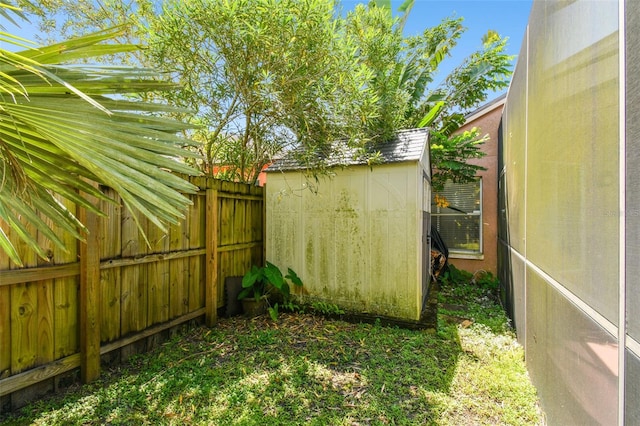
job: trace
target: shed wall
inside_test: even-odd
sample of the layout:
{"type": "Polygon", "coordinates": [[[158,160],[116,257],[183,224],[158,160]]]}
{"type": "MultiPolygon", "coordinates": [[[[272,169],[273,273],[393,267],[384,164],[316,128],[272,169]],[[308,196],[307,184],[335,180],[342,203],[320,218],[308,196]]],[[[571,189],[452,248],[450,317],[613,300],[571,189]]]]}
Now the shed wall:
{"type": "Polygon", "coordinates": [[[322,178],[310,185],[302,173],[296,171],[269,173],[267,186],[266,259],[284,269],[292,267],[304,280],[304,298],[332,303],[353,311],[419,321],[422,308],[422,246],[423,172],[419,162],[375,166],[373,169],[361,165],[338,171],[333,178],[322,178]]]}

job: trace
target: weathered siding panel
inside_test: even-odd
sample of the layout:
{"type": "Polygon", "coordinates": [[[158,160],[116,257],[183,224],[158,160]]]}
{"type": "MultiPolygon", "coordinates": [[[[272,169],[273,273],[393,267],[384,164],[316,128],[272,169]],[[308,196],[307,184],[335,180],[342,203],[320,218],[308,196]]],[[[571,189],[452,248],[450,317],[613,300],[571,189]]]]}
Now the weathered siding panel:
{"type": "Polygon", "coordinates": [[[421,245],[423,180],[422,169],[417,161],[412,163],[387,164],[374,167],[355,166],[339,171],[332,178],[321,179],[311,187],[299,171],[288,171],[269,174],[267,190],[267,259],[283,269],[291,267],[303,278],[306,297],[337,304],[354,312],[385,316],[413,321],[419,320],[422,312],[422,249],[421,245]]]}

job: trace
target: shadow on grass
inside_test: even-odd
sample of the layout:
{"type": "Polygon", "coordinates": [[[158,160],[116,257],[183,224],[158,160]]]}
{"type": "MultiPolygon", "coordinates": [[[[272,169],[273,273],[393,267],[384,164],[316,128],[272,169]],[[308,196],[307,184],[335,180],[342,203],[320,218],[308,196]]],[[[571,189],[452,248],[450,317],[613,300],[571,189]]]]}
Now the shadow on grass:
{"type": "Polygon", "coordinates": [[[237,317],[221,320],[215,328],[198,327],[107,373],[97,382],[73,389],[65,395],[39,401],[4,419],[6,424],[77,425],[115,424],[290,425],[436,424],[443,425],[502,424],[521,425],[544,424],[535,390],[528,379],[521,348],[517,342],[499,302],[497,281],[492,275],[476,276],[453,269],[440,285],[439,298],[440,305],[438,333],[383,326],[379,323],[354,323],[305,314],[282,313],[278,322],[272,322],[267,315],[250,320],[237,317]]]}
{"type": "Polygon", "coordinates": [[[133,358],[128,364],[106,374],[97,382],[73,389],[65,395],[35,402],[4,421],[9,424],[226,424],[436,424],[443,409],[461,350],[455,326],[446,326],[436,334],[371,324],[356,324],[299,314],[282,314],[277,324],[264,317],[252,320],[240,318],[224,319],[214,329],[199,327],[149,354],[133,358]]]}

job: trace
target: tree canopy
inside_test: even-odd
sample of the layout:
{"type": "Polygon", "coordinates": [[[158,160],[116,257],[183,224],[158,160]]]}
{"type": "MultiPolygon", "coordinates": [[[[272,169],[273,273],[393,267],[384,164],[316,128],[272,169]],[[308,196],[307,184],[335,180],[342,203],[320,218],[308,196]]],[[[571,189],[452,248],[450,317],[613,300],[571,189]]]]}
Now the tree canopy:
{"type": "Polygon", "coordinates": [[[433,134],[434,183],[450,177],[462,182],[477,171],[465,159],[481,156],[479,146],[483,140],[477,132],[466,132],[463,139],[450,137],[463,123],[465,114],[487,99],[487,95],[508,85],[511,58],[504,53],[507,40],[489,30],[477,51],[465,59],[440,83],[433,82],[439,66],[451,53],[464,32],[463,18],[444,18],[440,24],[416,35],[404,36],[403,26],[415,0],[406,0],[394,15],[390,0],[378,0],[356,5],[351,11],[342,11],[340,3],[330,0],[167,0],[160,6],[148,0],[79,0],[72,5],[61,0],[50,0],[38,11],[52,33],[71,35],[119,23],[132,23],[125,38],[148,45],[135,60],[170,73],[183,90],[161,94],[172,105],[187,107],[196,113],[182,117],[202,127],[193,137],[199,144],[205,161],[201,165],[206,171],[223,170],[230,178],[252,181],[261,166],[286,149],[304,147],[310,161],[317,160],[317,150],[329,151],[331,140],[346,139],[354,147],[370,147],[372,142],[383,143],[401,128],[430,126],[433,134]],[[447,168],[454,163],[443,160],[454,157],[459,160],[455,169],[447,168]],[[52,24],[54,15],[67,17],[52,24]]]}
{"type": "Polygon", "coordinates": [[[468,161],[483,156],[480,145],[488,139],[475,129],[453,135],[465,122],[465,114],[485,102],[490,93],[507,87],[511,73],[509,65],[512,58],[505,53],[507,39],[501,37],[494,31],[488,30],[482,41],[482,47],[465,59],[439,84],[435,84],[434,80],[440,64],[449,56],[464,32],[463,19],[444,18],[439,25],[424,30],[422,34],[407,36],[402,35],[404,22],[415,0],[406,0],[399,8],[400,16],[394,17],[391,10],[390,0],[378,0],[367,5],[358,5],[346,18],[350,34],[359,46],[358,54],[360,61],[370,70],[371,80],[366,83],[377,96],[377,114],[366,126],[370,139],[387,141],[397,129],[429,126],[431,130],[430,142],[433,171],[432,182],[436,192],[440,191],[446,181],[463,182],[474,180],[478,170],[484,169],[468,161]]]}
{"type": "Polygon", "coordinates": [[[208,170],[212,171],[215,165],[234,166],[225,172],[237,172],[235,178],[252,182],[263,165],[285,149],[303,147],[302,153],[330,148],[330,142],[339,139],[357,139],[361,120],[369,120],[367,109],[371,102],[368,90],[361,87],[364,69],[359,66],[350,46],[340,38],[342,21],[333,19],[333,4],[325,0],[171,0],[164,3],[162,12],[149,26],[147,57],[153,64],[161,64],[184,89],[164,95],[173,104],[188,107],[196,112],[191,118],[204,126],[199,135],[208,170]]]}

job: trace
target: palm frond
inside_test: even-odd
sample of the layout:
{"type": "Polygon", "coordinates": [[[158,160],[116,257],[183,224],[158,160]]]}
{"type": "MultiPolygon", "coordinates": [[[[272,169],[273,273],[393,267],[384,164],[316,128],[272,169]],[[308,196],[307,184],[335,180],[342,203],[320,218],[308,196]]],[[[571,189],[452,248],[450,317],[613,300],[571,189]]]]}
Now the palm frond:
{"type": "MultiPolygon", "coordinates": [[[[92,197],[107,199],[91,182],[110,186],[117,191],[125,205],[137,210],[162,229],[169,223],[178,223],[190,201],[183,193],[193,193],[198,189],[175,174],[193,175],[199,173],[182,162],[181,158],[198,156],[183,148],[190,143],[175,134],[193,126],[166,117],[172,113],[185,112],[162,104],[138,101],[126,96],[130,94],[173,89],[174,85],[160,79],[158,74],[149,69],[66,64],[70,61],[86,60],[98,56],[131,51],[135,46],[104,43],[121,34],[123,28],[115,28],[53,45],[19,52],[0,51],[0,213],[0,247],[14,263],[21,264],[21,260],[6,231],[7,226],[24,243],[44,258],[46,254],[24,224],[28,224],[61,248],[64,242],[51,230],[50,223],[77,238],[82,238],[83,226],[55,197],[60,197],[99,214],[99,208],[90,201],[92,197]]],[[[0,37],[18,46],[25,45],[19,38],[2,33],[0,37]]],[[[8,12],[0,6],[0,15],[8,12]]]]}

